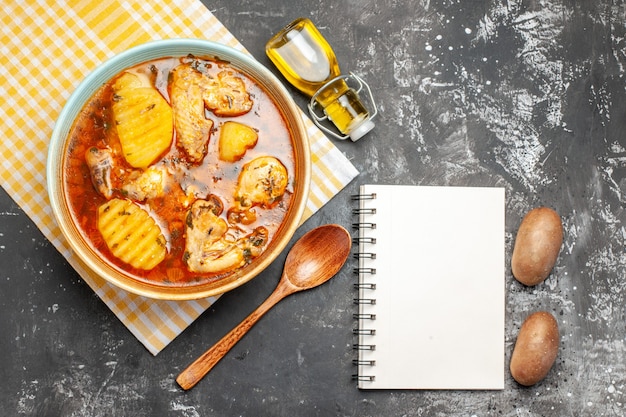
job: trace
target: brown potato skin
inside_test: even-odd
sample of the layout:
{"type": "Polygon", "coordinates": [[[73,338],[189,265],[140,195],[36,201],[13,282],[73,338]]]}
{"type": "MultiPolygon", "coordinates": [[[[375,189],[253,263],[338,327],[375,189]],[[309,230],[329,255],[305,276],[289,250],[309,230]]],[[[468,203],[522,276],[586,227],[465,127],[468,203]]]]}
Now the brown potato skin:
{"type": "Polygon", "coordinates": [[[559,334],[558,325],[553,315],[545,311],[540,311],[534,313],[527,317],[520,329],[511,358],[510,365],[510,371],[513,378],[520,384],[526,386],[531,386],[542,380],[548,373],[555,361],[558,353],[559,343],[559,334]]]}
{"type": "Polygon", "coordinates": [[[524,285],[531,286],[541,283],[547,278],[555,264],[563,241],[563,230],[560,216],[553,209],[546,207],[537,207],[528,212],[523,219],[518,230],[512,256],[511,265],[513,276],[524,285]]]}

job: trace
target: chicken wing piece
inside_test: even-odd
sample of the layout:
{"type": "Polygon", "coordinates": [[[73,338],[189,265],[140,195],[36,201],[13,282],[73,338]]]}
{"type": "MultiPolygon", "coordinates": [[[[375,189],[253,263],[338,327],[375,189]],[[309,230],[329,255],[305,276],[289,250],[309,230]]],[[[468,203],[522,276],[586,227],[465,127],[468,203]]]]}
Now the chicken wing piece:
{"type": "Polygon", "coordinates": [[[205,84],[205,91],[203,97],[206,107],[219,116],[238,116],[246,113],[251,110],[253,103],[242,79],[230,71],[225,70],[218,73],[216,78],[205,84]]]}
{"type": "Polygon", "coordinates": [[[185,253],[184,258],[190,271],[198,273],[216,273],[225,272],[242,267],[261,254],[268,239],[268,231],[263,227],[258,228],[248,235],[242,237],[238,237],[230,232],[227,222],[219,216],[223,208],[217,197],[207,200],[197,200],[188,212],[185,232],[186,236],[185,253]]]}
{"type": "Polygon", "coordinates": [[[206,84],[207,77],[188,65],[184,64],[178,66],[171,71],[170,95],[178,144],[185,152],[192,162],[200,162],[205,156],[211,130],[213,126],[213,121],[205,117],[205,109],[203,99],[203,89],[202,85],[206,84]]]}
{"type": "Polygon", "coordinates": [[[113,165],[113,161],[112,152],[108,149],[102,149],[95,147],[90,147],[85,154],[85,160],[89,169],[92,182],[97,191],[107,199],[111,198],[113,193],[111,178],[111,173],[113,165]]]}
{"type": "Polygon", "coordinates": [[[270,207],[279,200],[285,192],[288,182],[288,176],[286,168],[276,157],[264,156],[255,159],[245,164],[242,171],[239,176],[234,196],[236,202],[243,208],[254,206],[270,207]]]}
{"type": "Polygon", "coordinates": [[[122,187],[122,191],[131,199],[140,202],[149,199],[158,197],[164,194],[166,178],[166,172],[164,168],[152,166],[130,178],[122,187]]]}

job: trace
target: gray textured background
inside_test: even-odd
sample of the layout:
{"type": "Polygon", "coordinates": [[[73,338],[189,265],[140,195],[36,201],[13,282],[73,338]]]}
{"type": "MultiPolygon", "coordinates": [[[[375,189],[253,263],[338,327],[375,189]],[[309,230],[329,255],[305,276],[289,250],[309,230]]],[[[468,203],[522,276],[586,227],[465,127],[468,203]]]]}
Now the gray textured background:
{"type": "MultiPolygon", "coordinates": [[[[253,55],[274,70],[264,54],[264,42],[284,25],[299,16],[310,17],[333,46],[343,69],[356,72],[369,82],[380,107],[376,130],[357,143],[336,142],[362,174],[299,230],[299,235],[319,224],[334,222],[349,227],[352,222],[350,195],[364,182],[434,185],[498,185],[506,188],[506,238],[508,267],[516,229],[524,213],[536,205],[550,205],[560,213],[565,229],[564,245],[552,276],[534,289],[518,285],[507,269],[506,338],[507,365],[519,326],[528,313],[545,308],[557,317],[561,333],[559,356],[547,379],[531,388],[520,387],[506,374],[505,390],[492,392],[388,391],[366,392],[357,390],[352,379],[353,280],[351,260],[337,277],[318,289],[289,298],[268,314],[198,386],[185,394],[173,381],[180,370],[240,321],[271,292],[279,277],[284,255],[256,280],[226,295],[160,354],[152,357],[90,290],[3,190],[0,194],[0,415],[51,416],[617,416],[625,415],[625,272],[626,134],[625,125],[626,7],[623,1],[468,1],[454,0],[328,1],[278,0],[256,1],[203,1],[253,55]]],[[[299,105],[306,99],[293,90],[299,105]]],[[[462,339],[457,348],[474,342],[462,339]]]]}

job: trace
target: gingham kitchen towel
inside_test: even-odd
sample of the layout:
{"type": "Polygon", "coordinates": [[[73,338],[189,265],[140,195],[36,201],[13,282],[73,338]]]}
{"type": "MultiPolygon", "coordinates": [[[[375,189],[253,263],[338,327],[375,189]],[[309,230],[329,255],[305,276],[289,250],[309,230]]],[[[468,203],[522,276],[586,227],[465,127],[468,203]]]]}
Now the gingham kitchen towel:
{"type": "MultiPolygon", "coordinates": [[[[113,312],[153,354],[157,354],[215,301],[216,297],[191,301],[160,301],[134,295],[111,285],[89,270],[71,251],[55,222],[47,196],[45,170],[49,139],[56,119],[69,96],[82,79],[102,62],[115,54],[141,43],[164,38],[203,38],[229,45],[240,50],[245,49],[199,0],[174,0],[156,3],[139,0],[86,1],[32,0],[4,1],[0,13],[0,98],[0,123],[2,127],[0,181],[4,188],[113,312]]],[[[313,163],[311,192],[305,216],[310,216],[350,182],[358,173],[354,167],[334,145],[305,117],[311,141],[313,163]]]]}

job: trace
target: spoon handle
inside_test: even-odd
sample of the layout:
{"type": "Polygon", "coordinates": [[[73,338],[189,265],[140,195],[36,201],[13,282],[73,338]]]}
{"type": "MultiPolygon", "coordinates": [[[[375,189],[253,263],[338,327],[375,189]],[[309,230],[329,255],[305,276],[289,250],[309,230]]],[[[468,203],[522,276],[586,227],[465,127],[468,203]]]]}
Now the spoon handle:
{"type": "Polygon", "coordinates": [[[187,390],[195,386],[226,354],[250,329],[257,321],[279,301],[286,296],[294,292],[294,289],[284,285],[279,285],[270,296],[245,319],[228,333],[224,337],[192,363],[183,371],[179,375],[176,380],[183,390],[187,390]]]}

